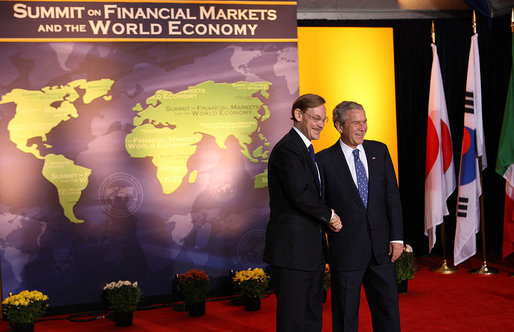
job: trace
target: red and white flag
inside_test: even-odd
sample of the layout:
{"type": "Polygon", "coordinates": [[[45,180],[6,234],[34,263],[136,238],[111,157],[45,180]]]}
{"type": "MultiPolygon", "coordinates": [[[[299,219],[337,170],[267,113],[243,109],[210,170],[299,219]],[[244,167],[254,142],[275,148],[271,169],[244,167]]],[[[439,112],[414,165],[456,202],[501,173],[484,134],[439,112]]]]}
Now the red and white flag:
{"type": "Polygon", "coordinates": [[[426,154],[425,191],[425,215],[424,219],[425,233],[429,240],[429,251],[433,248],[436,242],[436,226],[443,222],[443,217],[449,214],[446,201],[456,188],[456,183],[451,134],[447,111],[444,89],[436,45],[432,43],[433,59],[431,75],[428,112],[426,154]]]}
{"type": "Polygon", "coordinates": [[[480,228],[480,209],[479,198],[482,192],[480,180],[479,157],[482,157],[482,170],[487,167],[485,144],[482,121],[482,111],[480,65],[478,45],[478,34],[472,35],[468,64],[465,103],[464,126],[459,175],[459,187],[457,207],[457,219],[455,235],[454,256],[454,264],[457,265],[471,257],[476,253],[476,235],[480,228]]]}

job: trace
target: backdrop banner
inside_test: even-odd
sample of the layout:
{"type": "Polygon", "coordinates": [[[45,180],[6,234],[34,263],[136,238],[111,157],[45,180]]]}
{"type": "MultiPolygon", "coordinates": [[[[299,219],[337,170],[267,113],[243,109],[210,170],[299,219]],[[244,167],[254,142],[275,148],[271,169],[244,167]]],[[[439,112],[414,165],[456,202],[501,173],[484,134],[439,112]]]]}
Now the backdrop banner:
{"type": "Polygon", "coordinates": [[[218,2],[214,1],[182,2],[73,2],[1,1],[0,6],[0,242],[2,297],[26,289],[37,289],[50,296],[50,306],[60,306],[100,302],[103,286],[110,281],[125,280],[138,281],[146,296],[171,294],[174,276],[192,268],[203,269],[212,277],[212,289],[224,288],[230,270],[261,266],[265,227],[269,217],[267,178],[267,162],[272,147],[290,127],[290,106],[298,94],[298,61],[296,37],[296,2],[218,2]]]}

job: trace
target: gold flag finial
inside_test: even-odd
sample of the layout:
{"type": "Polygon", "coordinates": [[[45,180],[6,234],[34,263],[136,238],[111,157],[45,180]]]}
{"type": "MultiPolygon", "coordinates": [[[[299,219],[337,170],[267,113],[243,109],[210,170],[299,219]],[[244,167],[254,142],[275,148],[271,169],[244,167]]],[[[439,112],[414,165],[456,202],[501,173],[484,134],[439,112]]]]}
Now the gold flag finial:
{"type": "Polygon", "coordinates": [[[476,34],[476,17],[475,10],[473,10],[473,33],[476,34]]]}
{"type": "Polygon", "coordinates": [[[431,31],[431,35],[432,43],[435,44],[435,31],[434,22],[432,19],[431,31]]]}

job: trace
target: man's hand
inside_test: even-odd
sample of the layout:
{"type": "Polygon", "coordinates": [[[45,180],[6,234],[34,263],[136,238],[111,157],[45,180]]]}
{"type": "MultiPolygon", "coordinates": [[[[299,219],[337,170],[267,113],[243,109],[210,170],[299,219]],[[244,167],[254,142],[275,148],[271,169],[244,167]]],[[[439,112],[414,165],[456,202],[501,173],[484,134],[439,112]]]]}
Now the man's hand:
{"type": "Polygon", "coordinates": [[[391,262],[395,262],[400,256],[402,253],[404,248],[404,244],[403,243],[399,243],[391,242],[389,245],[389,253],[388,253],[391,257],[391,262]]]}
{"type": "Polygon", "coordinates": [[[334,212],[332,217],[329,222],[329,227],[332,231],[337,232],[339,232],[340,231],[342,227],[342,223],[338,215],[334,212]]]}

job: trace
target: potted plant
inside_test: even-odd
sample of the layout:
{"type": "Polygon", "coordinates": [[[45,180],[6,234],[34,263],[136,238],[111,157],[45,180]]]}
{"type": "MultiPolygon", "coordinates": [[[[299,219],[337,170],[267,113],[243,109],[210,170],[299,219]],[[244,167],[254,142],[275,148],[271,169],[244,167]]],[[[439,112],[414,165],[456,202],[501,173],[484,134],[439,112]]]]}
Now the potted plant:
{"type": "Polygon", "coordinates": [[[260,309],[260,305],[261,299],[268,286],[269,280],[269,276],[260,268],[255,268],[253,269],[249,268],[249,269],[236,272],[233,278],[236,288],[244,300],[245,310],[250,311],[255,311],[260,309]]]}
{"type": "Polygon", "coordinates": [[[47,302],[49,298],[48,296],[36,290],[31,291],[25,290],[16,294],[9,293],[9,297],[8,297],[2,301],[3,308],[3,312],[10,324],[13,331],[22,331],[20,330],[30,331],[34,331],[34,321],[44,315],[48,306],[47,302]]]}
{"type": "Polygon", "coordinates": [[[406,244],[404,248],[402,253],[395,263],[396,267],[396,272],[398,287],[398,293],[406,293],[407,291],[408,280],[413,278],[416,271],[414,264],[414,254],[413,249],[410,245],[406,244]]]}
{"type": "Polygon", "coordinates": [[[323,288],[323,302],[326,302],[327,298],[327,295],[328,291],[331,286],[331,279],[330,268],[329,264],[326,264],[325,267],[324,271],[323,288]]]}
{"type": "Polygon", "coordinates": [[[202,270],[192,269],[178,276],[178,283],[179,289],[184,299],[190,316],[201,316],[205,314],[205,300],[209,291],[209,285],[210,279],[206,272],[202,270]]]}
{"type": "Polygon", "coordinates": [[[137,282],[133,282],[120,280],[117,282],[112,282],[105,285],[103,289],[108,301],[115,311],[114,314],[115,321],[117,326],[128,326],[132,325],[133,315],[137,308],[137,306],[142,297],[142,291],[137,282]]]}

